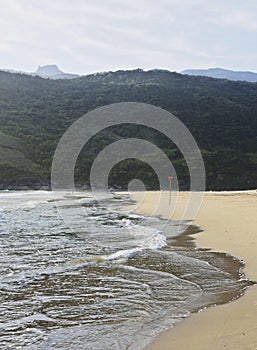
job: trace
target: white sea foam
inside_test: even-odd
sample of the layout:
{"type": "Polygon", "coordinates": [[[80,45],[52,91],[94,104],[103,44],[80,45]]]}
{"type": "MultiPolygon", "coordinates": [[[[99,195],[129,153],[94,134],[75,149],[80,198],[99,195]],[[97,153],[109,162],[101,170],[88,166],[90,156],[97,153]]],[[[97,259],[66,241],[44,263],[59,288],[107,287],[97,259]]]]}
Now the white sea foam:
{"type": "MultiPolygon", "coordinates": [[[[11,211],[20,209],[27,210],[32,209],[38,204],[45,203],[49,201],[54,199],[53,192],[49,191],[0,191],[0,210],[6,210],[11,211]]],[[[55,198],[64,198],[66,193],[59,192],[57,197],[55,194],[55,198]]]]}
{"type": "Polygon", "coordinates": [[[0,195],[0,209],[3,210],[7,210],[26,209],[33,208],[37,203],[46,202],[47,200],[52,198],[52,193],[48,191],[23,191],[17,192],[10,191],[6,192],[1,192],[0,195]]]}
{"type": "Polygon", "coordinates": [[[107,256],[103,256],[104,261],[113,261],[123,259],[127,259],[132,256],[146,250],[155,250],[160,249],[166,246],[167,244],[166,237],[158,231],[143,227],[142,227],[135,225],[137,229],[137,234],[142,235],[142,230],[144,233],[144,239],[140,241],[136,247],[130,249],[120,250],[114,253],[107,256]],[[146,233],[147,231],[151,232],[150,236],[149,233],[146,236],[146,233]],[[153,233],[150,231],[156,231],[153,233]]]}
{"type": "Polygon", "coordinates": [[[234,291],[239,295],[238,284],[247,285],[245,279],[235,280],[232,274],[222,271],[222,266],[228,266],[225,255],[219,255],[215,264],[216,255],[212,253],[174,245],[162,250],[167,245],[166,236],[170,237],[176,233],[179,222],[172,221],[163,228],[165,221],[155,217],[151,218],[118,211],[117,202],[105,201],[98,206],[85,206],[82,213],[80,205],[93,199],[89,192],[66,193],[62,192],[56,193],[54,198],[52,192],[25,192],[0,193],[0,204],[4,207],[10,206],[19,207],[19,211],[1,212],[0,241],[3,253],[0,257],[0,284],[6,295],[6,300],[1,307],[0,323],[1,333],[1,348],[52,349],[58,348],[63,349],[142,349],[158,333],[175,324],[191,312],[223,298],[225,292],[229,295],[234,291]],[[62,216],[70,218],[75,228],[74,233],[62,220],[62,216]],[[62,215],[57,214],[55,199],[57,199],[62,215]],[[46,205],[36,204],[48,201],[46,205]]]}

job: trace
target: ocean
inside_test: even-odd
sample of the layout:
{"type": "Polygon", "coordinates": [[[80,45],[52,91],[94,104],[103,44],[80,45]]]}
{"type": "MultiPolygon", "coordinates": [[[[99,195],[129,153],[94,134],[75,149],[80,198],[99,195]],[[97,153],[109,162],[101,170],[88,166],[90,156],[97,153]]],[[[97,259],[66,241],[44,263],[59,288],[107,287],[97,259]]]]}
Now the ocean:
{"type": "Polygon", "coordinates": [[[234,257],[224,254],[196,248],[193,237],[186,232],[178,236],[177,227],[184,223],[172,221],[167,223],[159,217],[144,217],[123,209],[131,202],[129,196],[124,194],[113,194],[112,198],[104,198],[97,203],[89,192],[63,193],[54,194],[46,191],[1,191],[0,196],[0,299],[0,349],[16,349],[109,350],[141,350],[161,332],[176,325],[180,321],[191,314],[209,306],[229,302],[241,296],[247,286],[251,284],[242,273],[243,264],[234,257]]]}

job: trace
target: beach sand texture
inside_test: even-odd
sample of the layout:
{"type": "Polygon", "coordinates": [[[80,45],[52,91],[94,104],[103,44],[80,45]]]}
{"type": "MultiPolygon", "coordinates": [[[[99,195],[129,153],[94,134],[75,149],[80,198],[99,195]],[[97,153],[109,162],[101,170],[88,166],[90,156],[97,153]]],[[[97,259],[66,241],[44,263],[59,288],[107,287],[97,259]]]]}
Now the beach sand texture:
{"type": "MultiPolygon", "coordinates": [[[[148,346],[146,350],[166,350],[170,349],[183,350],[218,350],[222,349],[237,350],[257,350],[257,285],[247,289],[246,293],[239,299],[230,303],[210,308],[193,315],[180,323],[174,328],[163,333],[148,346]]],[[[204,231],[195,235],[197,247],[209,248],[213,250],[230,254],[242,260],[246,265],[244,272],[249,279],[257,282],[257,191],[245,191],[241,192],[209,192],[205,194],[202,205],[194,224],[200,225],[204,231]]],[[[155,192],[146,192],[143,202],[136,209],[137,213],[152,215],[159,193],[155,192]]],[[[189,197],[189,193],[183,192],[179,194],[178,206],[172,219],[181,219],[182,214],[189,197]]],[[[167,201],[163,201],[161,208],[163,216],[167,218],[169,214],[169,196],[167,192],[167,201]]],[[[142,200],[142,193],[135,193],[131,196],[136,200],[142,200]]]]}

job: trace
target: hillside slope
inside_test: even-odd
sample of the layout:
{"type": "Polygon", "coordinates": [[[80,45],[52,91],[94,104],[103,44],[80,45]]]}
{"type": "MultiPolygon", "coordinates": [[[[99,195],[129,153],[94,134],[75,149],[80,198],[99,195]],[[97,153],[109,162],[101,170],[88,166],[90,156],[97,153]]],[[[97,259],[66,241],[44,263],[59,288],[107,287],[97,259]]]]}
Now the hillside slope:
{"type": "Polygon", "coordinates": [[[226,69],[218,68],[211,68],[207,69],[190,69],[182,71],[181,73],[184,74],[199,76],[204,76],[216,78],[221,79],[226,79],[236,81],[238,81],[257,82],[257,73],[246,71],[235,71],[226,69]]]}
{"type": "MultiPolygon", "coordinates": [[[[101,73],[69,80],[51,80],[19,74],[0,72],[0,132],[1,130],[0,182],[6,184],[15,180],[33,182],[49,181],[52,157],[58,141],[67,128],[78,118],[90,110],[112,103],[128,101],[145,102],[165,109],[176,115],[188,127],[202,150],[207,172],[207,189],[241,189],[256,188],[257,176],[257,84],[230,81],[201,77],[188,76],[161,70],[144,71],[139,70],[101,73]],[[6,144],[14,147],[5,148],[6,144]]],[[[188,171],[180,153],[172,142],[154,130],[128,125],[124,127],[117,126],[96,135],[81,155],[76,168],[76,179],[78,183],[88,183],[91,164],[98,152],[111,142],[125,137],[140,137],[155,143],[164,150],[172,161],[179,175],[181,188],[188,189],[188,171]]],[[[150,167],[138,161],[129,160],[118,165],[113,169],[109,183],[125,186],[128,181],[135,176],[144,180],[148,188],[158,188],[157,180],[150,167]]]]}

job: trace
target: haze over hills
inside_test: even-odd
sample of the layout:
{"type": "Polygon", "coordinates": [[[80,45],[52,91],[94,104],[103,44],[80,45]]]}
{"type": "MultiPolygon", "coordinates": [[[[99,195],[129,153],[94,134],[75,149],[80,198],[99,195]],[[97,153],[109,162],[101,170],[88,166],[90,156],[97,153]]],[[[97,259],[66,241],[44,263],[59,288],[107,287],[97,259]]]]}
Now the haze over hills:
{"type": "Polygon", "coordinates": [[[65,73],[60,70],[57,65],[46,65],[44,66],[39,66],[37,70],[33,75],[39,76],[43,78],[58,79],[72,79],[79,76],[78,74],[65,73]]]}
{"type": "MultiPolygon", "coordinates": [[[[59,139],[70,125],[77,119],[89,111],[108,104],[127,101],[148,103],[162,108],[173,113],[186,125],[196,140],[203,154],[207,176],[207,189],[217,190],[224,189],[243,189],[256,188],[257,178],[257,84],[183,75],[173,72],[159,70],[143,71],[138,69],[130,71],[119,71],[94,74],[73,79],[54,80],[21,74],[13,74],[0,71],[0,187],[5,188],[14,184],[33,184],[43,181],[49,181],[52,158],[59,139]]],[[[187,189],[189,184],[187,167],[180,152],[172,142],[153,129],[132,125],[113,127],[98,134],[90,140],[86,150],[82,152],[76,166],[76,182],[82,184],[88,182],[91,165],[98,153],[107,145],[120,139],[132,137],[141,138],[154,143],[166,153],[178,173],[181,189],[187,189]]],[[[123,187],[132,179],[136,177],[144,181],[148,189],[158,188],[158,181],[151,169],[140,161],[129,160],[116,165],[110,176],[110,185],[116,184],[123,187]]]]}
{"type": "MultiPolygon", "coordinates": [[[[220,68],[210,68],[208,69],[189,69],[181,71],[180,74],[186,75],[203,76],[221,79],[225,79],[235,81],[242,81],[253,82],[253,83],[257,82],[257,73],[248,71],[236,71],[220,68]]],[[[13,73],[28,74],[26,75],[38,76],[49,79],[72,79],[76,78],[80,76],[79,74],[68,73],[62,72],[56,64],[52,64],[50,65],[39,66],[35,72],[27,72],[11,70],[3,69],[3,71],[13,73]]],[[[95,74],[100,74],[99,72],[95,74]]]]}
{"type": "Polygon", "coordinates": [[[3,69],[3,71],[15,74],[23,74],[35,76],[39,76],[43,78],[50,79],[71,79],[75,78],[79,76],[78,74],[66,73],[60,70],[57,65],[53,64],[51,65],[46,65],[37,67],[39,68],[34,72],[28,72],[11,70],[7,69],[3,69]]]}
{"type": "Polygon", "coordinates": [[[190,69],[182,71],[181,74],[184,74],[198,76],[204,76],[221,79],[226,79],[236,81],[242,81],[253,82],[253,83],[257,82],[257,73],[246,71],[235,71],[226,69],[218,68],[210,68],[208,69],[190,69]]]}

